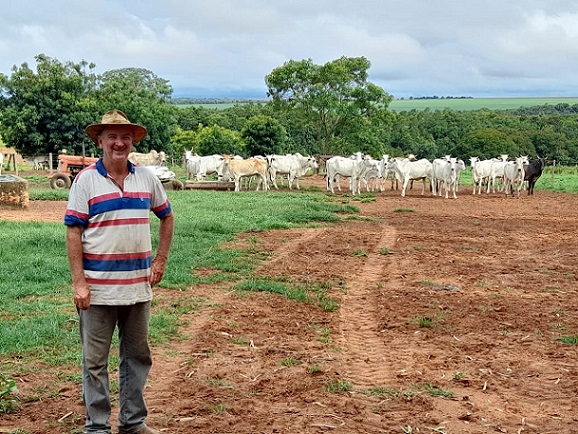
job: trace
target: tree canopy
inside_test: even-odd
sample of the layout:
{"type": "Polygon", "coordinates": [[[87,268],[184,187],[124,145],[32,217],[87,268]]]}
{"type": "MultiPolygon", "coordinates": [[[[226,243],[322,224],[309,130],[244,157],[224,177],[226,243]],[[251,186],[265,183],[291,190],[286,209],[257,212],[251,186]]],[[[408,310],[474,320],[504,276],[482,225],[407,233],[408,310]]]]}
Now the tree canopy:
{"type": "Polygon", "coordinates": [[[316,66],[311,59],[298,61],[290,60],[280,67],[274,69],[265,79],[268,89],[268,95],[272,98],[274,106],[280,110],[299,109],[303,113],[315,132],[321,152],[331,152],[334,140],[342,133],[359,125],[359,118],[367,118],[381,110],[386,110],[392,97],[381,88],[368,81],[368,70],[372,64],[364,57],[344,57],[316,66]]]}
{"type": "Polygon", "coordinates": [[[165,150],[177,126],[175,112],[176,108],[167,104],[172,91],[167,81],[157,77],[149,70],[130,68],[109,71],[99,76],[94,73],[95,64],[82,61],[77,64],[70,62],[62,62],[41,54],[35,57],[37,70],[31,69],[27,63],[13,67],[11,77],[0,73],[0,133],[5,143],[26,155],[57,153],[65,148],[70,153],[79,153],[84,145],[88,153],[98,154],[98,150],[85,134],[84,129],[88,124],[97,122],[106,111],[115,108],[123,110],[131,121],[146,126],[149,134],[138,146],[145,152],[151,149],[165,150]]]}

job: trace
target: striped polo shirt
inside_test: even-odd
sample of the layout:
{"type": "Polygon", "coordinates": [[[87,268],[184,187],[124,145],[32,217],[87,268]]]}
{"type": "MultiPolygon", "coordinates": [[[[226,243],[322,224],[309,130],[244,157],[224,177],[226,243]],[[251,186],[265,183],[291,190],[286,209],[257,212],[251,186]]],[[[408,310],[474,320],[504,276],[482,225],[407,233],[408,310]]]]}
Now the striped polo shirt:
{"type": "Polygon", "coordinates": [[[87,281],[91,289],[91,305],[128,305],[152,300],[152,289],[149,283],[150,269],[152,261],[152,247],[150,227],[150,217],[151,211],[159,218],[165,218],[172,210],[164,188],[154,173],[147,168],[134,166],[129,162],[129,175],[124,179],[124,191],[109,177],[101,159],[80,172],[76,177],[71,187],[64,222],[66,226],[82,226],[83,264],[87,281]]]}

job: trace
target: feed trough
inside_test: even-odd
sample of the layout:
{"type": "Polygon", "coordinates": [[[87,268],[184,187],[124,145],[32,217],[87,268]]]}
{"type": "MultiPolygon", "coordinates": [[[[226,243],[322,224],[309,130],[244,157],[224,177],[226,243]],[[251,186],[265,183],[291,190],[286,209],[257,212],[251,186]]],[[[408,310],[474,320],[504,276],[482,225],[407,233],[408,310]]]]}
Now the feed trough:
{"type": "Polygon", "coordinates": [[[184,187],[186,190],[190,189],[199,190],[222,190],[231,191],[235,189],[235,185],[234,181],[197,181],[187,180],[184,187]]]}

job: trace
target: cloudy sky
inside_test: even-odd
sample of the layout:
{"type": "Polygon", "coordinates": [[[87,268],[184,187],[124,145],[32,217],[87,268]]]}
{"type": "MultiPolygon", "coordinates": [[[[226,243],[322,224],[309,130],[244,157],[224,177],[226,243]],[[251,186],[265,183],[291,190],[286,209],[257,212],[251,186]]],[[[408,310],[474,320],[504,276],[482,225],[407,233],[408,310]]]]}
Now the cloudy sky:
{"type": "Polygon", "coordinates": [[[266,97],[265,75],[289,60],[309,59],[320,65],[343,56],[364,56],[370,60],[369,80],[397,98],[428,96],[578,96],[578,2],[569,0],[129,0],[15,0],[3,5],[0,17],[0,72],[10,75],[13,66],[26,63],[35,70],[34,56],[41,53],[63,62],[84,60],[97,64],[96,73],[127,67],[147,68],[171,83],[175,97],[266,97]]]}

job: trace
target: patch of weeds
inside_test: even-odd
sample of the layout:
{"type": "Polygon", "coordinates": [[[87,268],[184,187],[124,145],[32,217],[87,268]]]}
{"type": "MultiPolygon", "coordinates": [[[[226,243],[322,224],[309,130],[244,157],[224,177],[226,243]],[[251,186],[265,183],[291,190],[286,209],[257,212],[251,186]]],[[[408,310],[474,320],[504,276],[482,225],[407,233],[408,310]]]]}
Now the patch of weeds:
{"type": "Polygon", "coordinates": [[[476,219],[476,220],[473,221],[473,223],[475,226],[479,226],[481,225],[481,221],[476,219]]]}
{"type": "Polygon", "coordinates": [[[233,320],[229,320],[231,321],[226,321],[227,324],[231,329],[236,330],[239,328],[238,324],[233,320]]]}
{"type": "Polygon", "coordinates": [[[338,302],[326,294],[331,287],[325,284],[307,283],[304,284],[294,283],[290,281],[279,281],[275,278],[256,277],[242,282],[238,283],[233,286],[233,290],[238,291],[258,291],[274,293],[282,295],[291,300],[307,303],[318,306],[329,312],[335,311],[338,307],[338,302]]]}
{"type": "Polygon", "coordinates": [[[415,210],[414,209],[404,208],[397,208],[393,210],[393,212],[398,213],[408,213],[415,212],[415,210]]]}
{"type": "Polygon", "coordinates": [[[322,335],[316,340],[323,343],[327,343],[331,342],[330,335],[330,329],[326,327],[309,326],[310,329],[322,335]]]}
{"type": "Polygon", "coordinates": [[[426,391],[429,395],[433,397],[437,397],[452,398],[454,395],[454,393],[450,391],[447,391],[434,385],[430,383],[425,383],[423,386],[426,391]]]}
{"type": "Polygon", "coordinates": [[[259,243],[258,239],[254,236],[248,236],[246,240],[249,245],[248,249],[246,250],[250,253],[257,253],[258,251],[259,243]]]}
{"type": "Polygon", "coordinates": [[[537,271],[540,273],[548,275],[554,275],[555,273],[555,271],[547,269],[548,268],[541,268],[537,271]]]}
{"type": "Polygon", "coordinates": [[[369,396],[390,396],[394,397],[399,395],[399,392],[395,390],[389,389],[382,387],[377,386],[366,390],[364,393],[369,396]]]}
{"type": "Polygon", "coordinates": [[[18,391],[15,380],[7,375],[3,374],[0,374],[0,414],[11,413],[15,411],[18,407],[18,402],[16,398],[11,395],[18,391]]]}
{"type": "Polygon", "coordinates": [[[556,308],[558,309],[554,309],[553,312],[554,313],[556,317],[560,317],[564,314],[564,310],[561,308],[556,308]]]}
{"type": "Polygon", "coordinates": [[[323,373],[323,369],[318,365],[313,365],[309,367],[309,373],[313,375],[323,373]]]}
{"type": "Polygon", "coordinates": [[[413,248],[412,246],[413,250],[418,251],[426,250],[427,249],[421,246],[413,246],[413,248]]]}
{"type": "Polygon", "coordinates": [[[578,345],[578,335],[574,335],[576,336],[562,336],[558,338],[557,337],[557,341],[561,342],[568,345],[578,345]]]}
{"type": "Polygon", "coordinates": [[[510,331],[507,329],[503,329],[500,333],[504,336],[506,336],[510,334],[510,331]]]}
{"type": "Polygon", "coordinates": [[[379,253],[383,255],[386,255],[393,254],[387,247],[383,247],[379,249],[379,253]]]}
{"type": "Polygon", "coordinates": [[[576,274],[572,273],[567,273],[566,275],[565,273],[563,277],[568,280],[576,280],[576,274]]]}
{"type": "Polygon", "coordinates": [[[556,330],[567,330],[568,327],[563,324],[559,323],[553,323],[555,324],[551,324],[550,327],[556,330]]]}
{"type": "Polygon", "coordinates": [[[438,284],[429,280],[422,280],[419,282],[423,285],[430,286],[435,286],[438,284]]]}
{"type": "Polygon", "coordinates": [[[445,317],[444,313],[440,312],[432,316],[427,316],[419,317],[413,320],[420,328],[431,328],[435,327],[437,323],[442,322],[445,318],[445,317]]]}
{"type": "Polygon", "coordinates": [[[465,378],[465,374],[463,372],[459,371],[458,371],[454,373],[453,377],[452,377],[454,381],[460,381],[464,379],[465,378]]]}
{"type": "Polygon", "coordinates": [[[474,284],[477,286],[485,288],[489,287],[491,285],[488,282],[484,281],[478,281],[474,284]]]}
{"type": "Polygon", "coordinates": [[[216,414],[223,414],[227,412],[227,408],[225,404],[221,403],[214,405],[208,407],[211,413],[216,414]]]}
{"type": "Polygon", "coordinates": [[[418,324],[420,328],[433,328],[435,323],[434,319],[429,317],[422,317],[418,318],[418,324]]]}
{"type": "Polygon", "coordinates": [[[249,343],[250,342],[246,339],[241,337],[238,337],[234,338],[230,341],[234,344],[241,345],[245,345],[249,343]]]}
{"type": "Polygon", "coordinates": [[[363,250],[361,249],[357,249],[352,252],[354,256],[362,257],[366,257],[369,255],[363,250]]]}
{"type": "Polygon", "coordinates": [[[207,383],[212,386],[221,387],[219,388],[233,389],[234,387],[223,379],[215,378],[211,378],[207,380],[207,383]]]}
{"type": "Polygon", "coordinates": [[[375,289],[382,289],[384,288],[384,284],[380,282],[375,285],[375,289]]]}
{"type": "Polygon", "coordinates": [[[345,380],[337,379],[336,379],[326,384],[325,389],[326,392],[332,392],[330,393],[340,392],[344,392],[351,391],[352,387],[351,383],[345,380]]]}
{"type": "Polygon", "coordinates": [[[480,250],[476,247],[470,246],[465,246],[464,245],[463,250],[468,251],[477,251],[480,250]]]}
{"type": "Polygon", "coordinates": [[[293,357],[289,357],[282,360],[281,361],[281,365],[287,367],[295,366],[301,363],[299,359],[293,357]]]}

